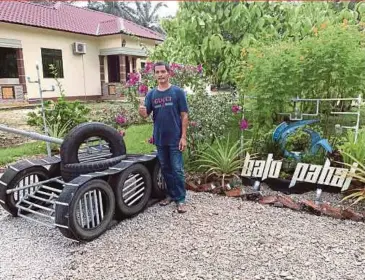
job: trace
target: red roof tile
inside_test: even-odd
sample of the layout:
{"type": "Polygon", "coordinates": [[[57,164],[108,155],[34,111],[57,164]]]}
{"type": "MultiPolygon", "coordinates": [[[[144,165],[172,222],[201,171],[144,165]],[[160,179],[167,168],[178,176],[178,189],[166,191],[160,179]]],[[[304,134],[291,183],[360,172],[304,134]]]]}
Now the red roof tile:
{"type": "Polygon", "coordinates": [[[0,21],[5,22],[27,25],[38,27],[83,34],[97,36],[122,33],[132,34],[136,36],[163,41],[163,35],[154,31],[131,22],[116,16],[83,8],[60,2],[53,5],[43,5],[30,2],[20,1],[0,1],[0,21]]]}

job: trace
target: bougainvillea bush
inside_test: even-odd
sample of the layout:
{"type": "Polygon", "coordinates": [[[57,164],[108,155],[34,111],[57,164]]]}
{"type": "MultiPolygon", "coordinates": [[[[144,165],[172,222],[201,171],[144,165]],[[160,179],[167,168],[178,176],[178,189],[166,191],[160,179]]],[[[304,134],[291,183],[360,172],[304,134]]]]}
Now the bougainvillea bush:
{"type": "MultiPolygon", "coordinates": [[[[204,76],[202,65],[193,66],[174,63],[170,63],[170,83],[183,88],[189,88],[191,93],[186,93],[188,102],[189,110],[188,144],[187,152],[189,161],[194,159],[197,151],[205,145],[212,145],[217,138],[224,137],[233,119],[232,110],[232,96],[228,94],[209,95],[206,90],[208,84],[207,77],[204,76]]],[[[134,105],[136,109],[142,101],[149,90],[157,86],[153,69],[154,64],[151,62],[147,62],[144,69],[140,72],[131,74],[128,81],[124,87],[126,93],[129,99],[134,105]]],[[[147,140],[153,145],[153,138],[147,140]]],[[[235,125],[239,128],[239,122],[235,125]]]]}
{"type": "MultiPolygon", "coordinates": [[[[96,114],[95,118],[114,127],[123,131],[127,127],[131,125],[144,123],[153,121],[149,118],[146,120],[140,117],[138,113],[138,106],[143,103],[146,95],[148,91],[157,86],[153,71],[154,63],[150,62],[147,62],[144,68],[139,72],[129,74],[127,82],[124,84],[120,85],[119,90],[124,93],[127,98],[128,103],[118,106],[114,106],[96,114]]],[[[171,83],[182,88],[189,88],[194,93],[203,93],[207,82],[203,74],[203,69],[202,65],[193,66],[191,65],[185,65],[174,63],[170,63],[170,69],[171,83]]],[[[153,145],[153,138],[146,140],[153,145]]],[[[203,123],[199,120],[191,122],[193,123],[203,123]]]]}
{"type": "MultiPolygon", "coordinates": [[[[128,81],[123,85],[121,90],[125,93],[128,99],[133,105],[137,109],[139,105],[149,90],[157,86],[157,82],[154,76],[154,69],[153,71],[154,63],[152,62],[147,62],[144,68],[139,72],[129,74],[128,81]]],[[[201,65],[195,66],[178,64],[176,63],[171,63],[170,66],[170,83],[176,85],[182,88],[187,87],[191,88],[194,91],[200,89],[202,89],[205,85],[203,77],[203,69],[201,65]]]]}

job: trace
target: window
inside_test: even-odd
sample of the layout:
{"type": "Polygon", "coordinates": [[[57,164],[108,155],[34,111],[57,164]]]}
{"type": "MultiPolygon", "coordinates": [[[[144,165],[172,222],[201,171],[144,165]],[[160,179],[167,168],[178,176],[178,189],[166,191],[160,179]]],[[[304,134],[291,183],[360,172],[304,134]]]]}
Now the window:
{"type": "Polygon", "coordinates": [[[56,77],[52,74],[52,70],[50,69],[50,65],[54,65],[57,71],[57,74],[58,78],[64,78],[63,67],[62,55],[62,51],[61,50],[53,49],[49,49],[41,48],[42,61],[43,73],[43,77],[46,78],[54,78],[56,77]]]}
{"type": "Polygon", "coordinates": [[[17,64],[16,49],[12,48],[0,48],[0,78],[18,78],[18,69],[17,64]]]}

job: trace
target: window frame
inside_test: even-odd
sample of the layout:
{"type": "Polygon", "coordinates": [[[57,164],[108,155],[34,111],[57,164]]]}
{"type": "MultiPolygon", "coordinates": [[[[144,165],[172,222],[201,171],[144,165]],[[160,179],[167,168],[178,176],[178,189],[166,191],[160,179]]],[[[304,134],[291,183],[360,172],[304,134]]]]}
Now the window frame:
{"type": "Polygon", "coordinates": [[[64,71],[63,58],[62,51],[63,50],[59,49],[41,48],[42,67],[43,69],[43,78],[48,79],[46,78],[50,78],[54,79],[55,77],[51,72],[49,69],[49,65],[51,65],[52,64],[56,66],[58,74],[57,78],[62,79],[64,78],[64,71]]]}
{"type": "MultiPolygon", "coordinates": [[[[1,79],[18,79],[19,77],[18,61],[16,60],[18,59],[17,54],[17,50],[14,48],[0,47],[0,49],[4,49],[9,51],[10,54],[10,50],[14,53],[14,57],[10,59],[15,59],[15,72],[10,74],[14,74],[15,75],[10,75],[2,77],[1,75],[0,78],[1,79]]],[[[7,67],[3,67],[3,69],[9,70],[9,66],[6,63],[4,64],[8,66],[7,67]]],[[[10,58],[8,56],[6,59],[8,59],[10,58]]]]}

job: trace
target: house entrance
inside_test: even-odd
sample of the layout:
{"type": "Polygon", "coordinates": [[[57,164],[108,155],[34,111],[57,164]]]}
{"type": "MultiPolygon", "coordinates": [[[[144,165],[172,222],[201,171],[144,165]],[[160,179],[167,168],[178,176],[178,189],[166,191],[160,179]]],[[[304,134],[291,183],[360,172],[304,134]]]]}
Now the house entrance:
{"type": "Polygon", "coordinates": [[[119,55],[109,55],[107,56],[108,74],[109,79],[108,77],[109,82],[118,83],[121,81],[120,74],[120,64],[119,55]]]}

